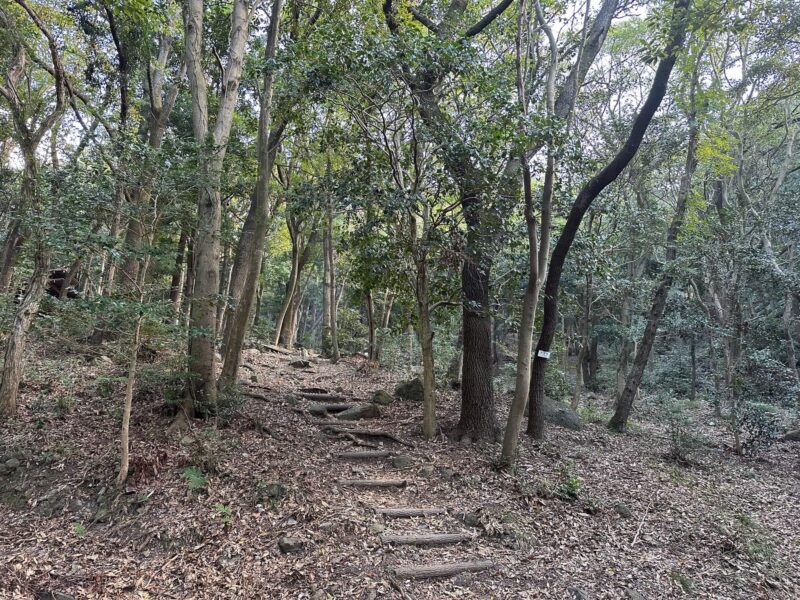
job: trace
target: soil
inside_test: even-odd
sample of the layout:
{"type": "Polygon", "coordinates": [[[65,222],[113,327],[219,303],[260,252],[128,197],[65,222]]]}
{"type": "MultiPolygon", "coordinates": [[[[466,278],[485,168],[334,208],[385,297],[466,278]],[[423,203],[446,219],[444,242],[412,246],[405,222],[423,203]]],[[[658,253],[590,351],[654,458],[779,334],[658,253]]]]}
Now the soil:
{"type": "MultiPolygon", "coordinates": [[[[777,443],[757,458],[735,456],[716,443],[705,446],[680,463],[670,458],[670,437],[663,425],[642,419],[628,435],[613,434],[600,423],[588,423],[580,432],[551,427],[546,442],[536,446],[524,438],[517,467],[511,472],[496,468],[499,445],[493,442],[467,444],[450,441],[444,433],[427,442],[420,437],[421,404],[399,400],[380,407],[380,417],[348,423],[328,417],[336,426],[386,431],[397,439],[325,431],[326,421],[303,410],[311,401],[298,395],[301,387],[366,403],[379,388],[391,392],[405,374],[372,369],[361,358],[347,358],[334,365],[313,356],[304,370],[288,366],[301,357],[251,349],[245,355],[241,387],[250,394],[228,421],[195,421],[187,432],[167,434],[172,419],[158,393],[138,393],[131,425],[132,474],[121,493],[114,488],[122,391],[98,392],[117,373],[109,362],[39,356],[23,394],[20,418],[0,428],[0,462],[13,461],[0,477],[0,598],[33,598],[56,592],[77,598],[592,598],[800,598],[800,443],[777,443]],[[493,568],[439,579],[402,580],[392,575],[394,568],[489,559],[493,568]],[[381,535],[468,534],[469,540],[443,545],[381,544],[381,535]],[[376,513],[376,509],[401,507],[447,509],[401,519],[376,513]],[[352,487],[339,480],[405,480],[402,487],[352,487]],[[346,458],[338,453],[389,449],[390,457],[346,458]],[[62,385],[65,368],[72,374],[70,390],[62,385]]],[[[440,391],[438,413],[445,429],[458,419],[458,392],[440,391]]],[[[699,416],[710,439],[724,439],[722,425],[703,413],[699,416]]],[[[498,395],[504,416],[506,397],[498,395]]],[[[598,399],[599,414],[607,407],[598,399]]]]}

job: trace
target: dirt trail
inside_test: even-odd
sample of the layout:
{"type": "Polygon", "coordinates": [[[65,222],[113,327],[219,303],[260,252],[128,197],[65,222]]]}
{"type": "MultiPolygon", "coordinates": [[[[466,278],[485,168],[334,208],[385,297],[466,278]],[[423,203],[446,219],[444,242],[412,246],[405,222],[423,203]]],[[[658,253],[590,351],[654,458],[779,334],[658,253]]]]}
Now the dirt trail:
{"type": "MultiPolygon", "coordinates": [[[[495,470],[496,444],[456,444],[441,436],[427,442],[419,436],[420,404],[398,401],[379,408],[381,417],[347,421],[306,411],[310,404],[340,400],[360,406],[378,389],[392,391],[400,375],[366,370],[357,358],[335,365],[310,357],[308,367],[289,367],[299,356],[248,350],[240,376],[249,394],[227,427],[200,422],[178,440],[165,433],[172,417],[163,412],[163,396],[142,389],[135,400],[131,434],[134,472],[124,493],[118,496],[110,485],[115,473],[119,398],[100,396],[97,385],[109,366],[42,360],[42,377],[26,385],[21,419],[0,432],[0,455],[13,455],[20,465],[0,480],[0,598],[33,598],[35,593],[60,592],[78,598],[463,598],[681,598],[690,593],[707,598],[800,598],[800,449],[797,444],[778,444],[759,460],[745,460],[712,450],[687,467],[665,460],[669,440],[662,428],[644,423],[636,435],[615,436],[601,426],[589,425],[581,432],[551,429],[547,442],[537,447],[523,442],[517,471],[510,473],[495,470]],[[72,410],[57,413],[39,399],[66,393],[53,384],[65,367],[76,373],[72,410]],[[368,480],[403,482],[389,487],[364,487],[341,483],[368,480]],[[362,430],[381,430],[391,437],[368,435],[362,430]]],[[[445,426],[456,421],[459,400],[453,392],[439,392],[439,414],[445,426]]]]}

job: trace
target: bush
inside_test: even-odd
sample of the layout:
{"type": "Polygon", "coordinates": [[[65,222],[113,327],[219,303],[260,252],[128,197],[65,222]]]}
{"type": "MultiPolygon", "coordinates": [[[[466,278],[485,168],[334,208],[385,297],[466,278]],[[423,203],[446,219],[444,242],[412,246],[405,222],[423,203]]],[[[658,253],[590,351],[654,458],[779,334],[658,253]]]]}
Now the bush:
{"type": "Polygon", "coordinates": [[[687,403],[682,401],[676,401],[669,407],[667,416],[670,441],[670,447],[666,457],[679,462],[689,462],[693,453],[705,444],[703,438],[696,433],[694,420],[689,416],[687,403]]]}
{"type": "Polygon", "coordinates": [[[738,420],[738,426],[741,438],[742,450],[748,454],[754,455],[767,448],[776,440],[780,432],[780,427],[778,411],[774,406],[768,404],[755,402],[747,402],[741,408],[738,420]]]}
{"type": "Polygon", "coordinates": [[[571,388],[564,373],[561,369],[551,368],[547,370],[545,378],[545,395],[552,400],[563,401],[571,397],[571,388]]]}

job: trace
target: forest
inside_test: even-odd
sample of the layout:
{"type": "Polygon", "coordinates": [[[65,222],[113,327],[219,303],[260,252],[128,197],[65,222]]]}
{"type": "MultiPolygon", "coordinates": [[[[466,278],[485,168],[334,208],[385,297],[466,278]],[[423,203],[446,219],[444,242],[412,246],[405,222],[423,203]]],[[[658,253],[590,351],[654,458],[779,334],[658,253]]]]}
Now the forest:
{"type": "Polygon", "coordinates": [[[0,0],[0,598],[40,600],[202,598],[370,599],[800,599],[800,38],[800,3],[791,0],[0,0]]]}

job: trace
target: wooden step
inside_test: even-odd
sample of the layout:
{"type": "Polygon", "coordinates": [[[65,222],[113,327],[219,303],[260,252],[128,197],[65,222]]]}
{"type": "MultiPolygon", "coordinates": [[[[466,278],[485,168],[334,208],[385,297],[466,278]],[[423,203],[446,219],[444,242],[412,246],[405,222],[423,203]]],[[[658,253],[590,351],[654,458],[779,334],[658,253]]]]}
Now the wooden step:
{"type": "Polygon", "coordinates": [[[341,459],[354,459],[358,460],[363,459],[367,460],[387,458],[391,456],[393,452],[386,450],[373,450],[371,451],[346,451],[334,453],[334,457],[341,459]]]}
{"type": "Polygon", "coordinates": [[[421,534],[399,535],[381,535],[380,539],[383,544],[426,546],[455,544],[473,540],[474,536],[470,534],[458,533],[447,533],[443,534],[421,534]]]}
{"type": "Polygon", "coordinates": [[[355,487],[370,488],[389,488],[393,487],[397,488],[406,486],[408,482],[405,480],[369,480],[367,479],[363,480],[341,479],[337,481],[339,485],[355,487]]]}
{"type": "Polygon", "coordinates": [[[448,513],[446,508],[436,508],[434,507],[426,508],[400,507],[398,508],[376,508],[375,512],[386,517],[393,518],[409,518],[413,517],[439,515],[448,513]]]}
{"type": "Polygon", "coordinates": [[[448,577],[460,574],[466,572],[477,572],[493,568],[497,565],[491,560],[474,561],[404,566],[395,566],[388,569],[390,573],[401,579],[419,579],[441,577],[448,577]]]}

